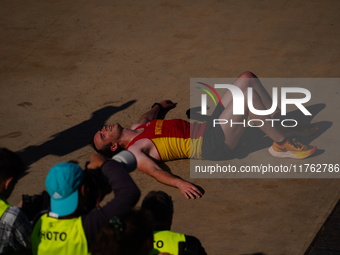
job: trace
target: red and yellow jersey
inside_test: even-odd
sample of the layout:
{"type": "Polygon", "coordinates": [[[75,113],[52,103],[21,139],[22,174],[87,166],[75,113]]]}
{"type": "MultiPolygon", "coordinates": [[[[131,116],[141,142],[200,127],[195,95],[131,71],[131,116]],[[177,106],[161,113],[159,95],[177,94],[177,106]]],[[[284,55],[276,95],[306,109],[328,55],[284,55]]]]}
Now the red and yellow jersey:
{"type": "Polygon", "coordinates": [[[162,161],[166,161],[184,158],[201,158],[202,150],[202,140],[205,127],[205,123],[190,123],[181,119],[174,119],[170,120],[153,120],[145,123],[137,127],[136,130],[142,128],[145,130],[133,139],[128,145],[126,149],[132,145],[137,141],[145,138],[151,140],[155,146],[159,154],[162,161]]]}

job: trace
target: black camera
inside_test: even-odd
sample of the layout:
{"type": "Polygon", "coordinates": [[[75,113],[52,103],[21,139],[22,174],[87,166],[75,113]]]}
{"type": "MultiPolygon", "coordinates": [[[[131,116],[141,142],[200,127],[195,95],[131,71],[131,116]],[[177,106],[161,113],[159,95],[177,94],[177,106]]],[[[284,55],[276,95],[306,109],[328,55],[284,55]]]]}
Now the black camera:
{"type": "MultiPolygon", "coordinates": [[[[102,173],[100,169],[89,170],[88,168],[83,171],[84,175],[83,181],[85,196],[86,197],[84,207],[83,209],[85,213],[91,210],[97,206],[104,197],[112,191],[107,179],[102,173]]],[[[45,190],[40,193],[41,194],[29,195],[26,194],[22,195],[22,210],[26,215],[31,222],[35,222],[41,215],[50,211],[50,197],[47,191],[45,190]]]]}
{"type": "Polygon", "coordinates": [[[22,195],[22,210],[26,215],[30,222],[35,222],[37,218],[43,214],[48,212],[50,208],[50,197],[46,190],[44,191],[39,194],[33,195],[31,196],[26,194],[22,195]]]}

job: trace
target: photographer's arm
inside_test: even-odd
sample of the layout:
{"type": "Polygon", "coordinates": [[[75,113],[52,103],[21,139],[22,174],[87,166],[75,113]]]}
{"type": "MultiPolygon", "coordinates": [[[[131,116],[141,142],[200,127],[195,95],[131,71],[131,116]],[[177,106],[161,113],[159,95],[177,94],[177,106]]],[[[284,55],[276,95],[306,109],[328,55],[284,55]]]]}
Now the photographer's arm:
{"type": "Polygon", "coordinates": [[[97,231],[104,225],[108,223],[113,216],[118,216],[135,206],[140,196],[140,191],[139,189],[123,165],[113,160],[106,160],[103,156],[96,154],[91,157],[91,161],[87,168],[96,168],[101,167],[101,171],[107,178],[114,193],[114,197],[106,204],[102,207],[92,210],[88,215],[84,216],[83,225],[90,246],[95,239],[97,231]]]}
{"type": "Polygon", "coordinates": [[[107,177],[114,193],[115,197],[104,206],[102,210],[107,216],[112,217],[112,215],[118,215],[127,210],[133,208],[138,201],[140,196],[140,191],[136,184],[130,176],[127,170],[119,163],[113,160],[109,160],[102,166],[102,170],[103,174],[107,177]]]}
{"type": "Polygon", "coordinates": [[[105,205],[102,209],[103,213],[109,218],[113,216],[118,215],[127,210],[133,207],[137,202],[140,196],[140,191],[136,184],[130,176],[127,170],[123,166],[122,164],[117,162],[113,160],[106,160],[102,155],[96,154],[91,157],[91,161],[87,168],[100,167],[102,172],[107,178],[112,189],[114,193],[115,197],[105,205]]]}

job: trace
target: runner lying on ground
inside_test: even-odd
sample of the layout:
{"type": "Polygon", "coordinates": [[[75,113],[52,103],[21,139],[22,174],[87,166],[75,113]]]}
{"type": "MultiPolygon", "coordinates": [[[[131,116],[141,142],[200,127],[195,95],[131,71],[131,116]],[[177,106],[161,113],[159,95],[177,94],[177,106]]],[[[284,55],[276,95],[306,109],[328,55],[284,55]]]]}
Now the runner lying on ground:
{"type": "MultiPolygon", "coordinates": [[[[185,197],[193,199],[202,196],[202,192],[193,184],[171,174],[160,167],[156,161],[166,161],[185,158],[222,159],[228,159],[245,131],[245,127],[241,125],[218,125],[214,128],[211,122],[197,123],[199,122],[190,123],[182,119],[162,120],[156,118],[162,110],[168,111],[177,105],[169,100],[164,100],[159,103],[155,103],[149,111],[142,115],[138,123],[134,124],[129,128],[123,128],[120,124],[106,125],[93,136],[93,147],[99,152],[109,157],[121,149],[129,150],[134,154],[137,160],[137,168],[150,175],[160,182],[180,189],[185,197]]],[[[244,115],[233,115],[233,103],[231,94],[228,90],[222,98],[223,105],[218,105],[214,111],[213,116],[238,122],[247,118],[263,120],[264,125],[259,128],[274,141],[269,150],[270,154],[276,157],[305,158],[313,154],[316,150],[316,146],[305,145],[293,138],[286,136],[282,128],[272,127],[272,123],[264,120],[270,119],[280,119],[280,110],[276,109],[270,116],[259,116],[246,109],[244,115]]],[[[272,106],[272,99],[258,78],[252,72],[243,72],[233,84],[241,89],[247,98],[247,87],[253,87],[252,99],[254,107],[258,110],[266,110],[272,106]]],[[[314,133],[318,129],[314,127],[309,133],[314,133]]]]}

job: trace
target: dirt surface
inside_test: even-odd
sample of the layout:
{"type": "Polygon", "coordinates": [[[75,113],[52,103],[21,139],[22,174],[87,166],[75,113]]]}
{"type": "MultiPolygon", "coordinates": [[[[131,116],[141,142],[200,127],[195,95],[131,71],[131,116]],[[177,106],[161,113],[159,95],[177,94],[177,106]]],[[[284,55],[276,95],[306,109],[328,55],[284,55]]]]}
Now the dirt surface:
{"type": "MultiPolygon", "coordinates": [[[[189,106],[189,82],[191,77],[237,77],[242,71],[251,70],[260,77],[285,78],[339,78],[339,17],[340,5],[338,1],[173,1],[157,0],[133,1],[90,1],[86,0],[30,1],[4,0],[0,9],[0,90],[0,146],[19,152],[30,167],[28,174],[20,180],[9,200],[12,204],[18,204],[22,194],[34,194],[44,190],[44,179],[50,167],[62,161],[77,160],[83,166],[93,151],[88,144],[92,133],[105,123],[119,122],[124,126],[131,126],[154,102],[170,98],[179,105],[167,114],[167,118],[186,118],[185,112],[189,106]]],[[[137,170],[131,174],[144,195],[151,190],[164,190],[174,198],[175,214],[172,230],[196,236],[200,239],[208,254],[216,255],[253,253],[299,255],[304,253],[339,198],[339,179],[244,179],[210,178],[190,179],[189,159],[166,163],[172,172],[203,187],[206,193],[200,200],[186,200],[177,189],[165,186],[137,170]]],[[[326,123],[322,133],[311,141],[320,148],[319,153],[304,163],[339,163],[339,87],[321,85],[308,87],[313,96],[310,105],[315,107],[316,113],[312,121],[326,123]]],[[[272,158],[264,147],[229,162],[235,165],[256,165],[266,162],[274,165],[297,163],[292,160],[280,160],[272,158]]]]}

